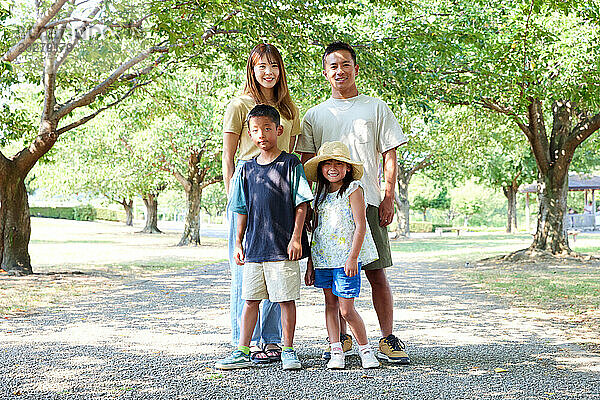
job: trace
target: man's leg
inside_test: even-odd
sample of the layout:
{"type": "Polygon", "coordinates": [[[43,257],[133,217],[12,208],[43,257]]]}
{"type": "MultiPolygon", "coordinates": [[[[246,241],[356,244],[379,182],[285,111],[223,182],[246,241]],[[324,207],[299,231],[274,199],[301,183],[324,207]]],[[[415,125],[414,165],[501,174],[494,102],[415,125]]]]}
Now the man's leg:
{"type": "Polygon", "coordinates": [[[393,329],[393,297],[389,283],[384,269],[379,269],[375,270],[365,270],[366,277],[368,279],[372,289],[372,300],[378,319],[382,337],[386,337],[392,333],[393,329]]]}

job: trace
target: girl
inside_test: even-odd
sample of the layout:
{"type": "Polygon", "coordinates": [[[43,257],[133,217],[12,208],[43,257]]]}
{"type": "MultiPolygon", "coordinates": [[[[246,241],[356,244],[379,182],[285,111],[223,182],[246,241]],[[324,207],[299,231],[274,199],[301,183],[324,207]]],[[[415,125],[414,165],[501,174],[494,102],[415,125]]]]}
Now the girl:
{"type": "Polygon", "coordinates": [[[364,322],[354,307],[354,299],[360,295],[360,266],[378,259],[376,248],[366,221],[366,204],[360,179],[363,173],[363,164],[351,160],[348,147],[340,142],[325,142],[316,155],[305,164],[306,175],[309,180],[317,182],[313,222],[314,230],[312,239],[311,252],[305,277],[305,284],[323,288],[325,299],[325,309],[326,323],[331,349],[331,357],[326,366],[331,369],[343,369],[345,365],[344,353],[340,341],[340,314],[349,325],[359,344],[359,354],[363,368],[376,368],[380,365],[368,343],[364,322]]]}
{"type": "MultiPolygon", "coordinates": [[[[245,89],[242,95],[231,100],[224,115],[223,134],[223,151],[222,166],[225,189],[229,196],[229,189],[239,177],[239,171],[244,162],[257,156],[259,151],[250,138],[246,121],[247,113],[258,104],[270,104],[279,110],[284,133],[278,137],[277,144],[280,150],[290,152],[294,150],[296,136],[300,133],[299,113],[289,94],[282,57],[275,46],[268,44],[259,44],[253,48],[247,60],[245,89]],[[234,160],[237,153],[237,166],[234,160]]],[[[280,309],[278,303],[272,303],[267,300],[262,303],[261,315],[254,331],[250,350],[252,362],[265,363],[280,360],[281,352],[281,332],[280,309]]],[[[230,306],[233,345],[238,346],[240,331],[240,322],[244,301],[241,297],[243,268],[235,263],[233,256],[237,225],[237,214],[231,213],[228,205],[227,212],[229,223],[229,262],[232,276],[230,306]]]]}

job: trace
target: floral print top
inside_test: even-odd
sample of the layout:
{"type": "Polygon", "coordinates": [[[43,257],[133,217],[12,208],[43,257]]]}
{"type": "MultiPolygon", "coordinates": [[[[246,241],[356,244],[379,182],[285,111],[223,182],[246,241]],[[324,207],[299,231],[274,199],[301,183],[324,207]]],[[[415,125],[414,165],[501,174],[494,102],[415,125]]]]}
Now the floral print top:
{"type": "MultiPolygon", "coordinates": [[[[326,193],[319,205],[315,207],[318,213],[318,223],[312,236],[311,253],[314,268],[343,268],[351,250],[355,227],[349,198],[350,194],[363,185],[360,181],[353,181],[342,196],[338,196],[338,191],[331,193],[326,193]]],[[[364,265],[378,259],[377,250],[367,223],[365,237],[359,255],[358,261],[364,265]]]]}

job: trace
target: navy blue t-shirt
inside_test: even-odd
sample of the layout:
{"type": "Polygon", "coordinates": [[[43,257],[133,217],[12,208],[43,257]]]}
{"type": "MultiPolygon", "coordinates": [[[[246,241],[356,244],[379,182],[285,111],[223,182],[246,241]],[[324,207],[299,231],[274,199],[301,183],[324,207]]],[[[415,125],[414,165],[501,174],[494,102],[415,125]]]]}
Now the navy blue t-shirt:
{"type": "MultiPolygon", "coordinates": [[[[255,158],[245,163],[242,167],[239,179],[234,186],[230,206],[233,212],[248,215],[244,244],[245,261],[250,262],[282,261],[288,259],[287,248],[294,230],[295,208],[302,203],[311,201],[313,196],[302,165],[296,156],[283,152],[271,163],[264,165],[259,164],[255,158]]],[[[301,237],[302,250],[302,259],[310,254],[308,239],[304,230],[301,237]]]]}

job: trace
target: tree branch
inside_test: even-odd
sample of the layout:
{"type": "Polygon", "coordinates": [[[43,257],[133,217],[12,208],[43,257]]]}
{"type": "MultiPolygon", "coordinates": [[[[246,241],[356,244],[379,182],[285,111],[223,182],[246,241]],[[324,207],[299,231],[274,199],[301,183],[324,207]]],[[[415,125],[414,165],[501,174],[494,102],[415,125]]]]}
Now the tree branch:
{"type": "Polygon", "coordinates": [[[432,154],[428,155],[421,161],[416,165],[411,168],[409,172],[409,176],[413,175],[420,170],[432,165],[432,155],[430,155],[432,154]]]}
{"type": "Polygon", "coordinates": [[[86,123],[107,109],[112,107],[118,104],[128,97],[139,87],[147,85],[151,83],[151,80],[143,83],[137,84],[131,88],[121,97],[115,101],[101,108],[95,112],[79,120],[61,128],[56,131],[57,135],[59,136],[63,133],[73,129],[77,127],[86,123]]]}
{"type": "Polygon", "coordinates": [[[222,175],[218,175],[220,176],[215,177],[210,180],[203,183],[200,187],[201,190],[207,187],[208,186],[218,182],[221,182],[223,179],[222,175]]]}
{"type": "Polygon", "coordinates": [[[43,16],[36,21],[33,26],[25,36],[23,39],[22,39],[5,53],[2,55],[2,61],[12,62],[15,59],[32,45],[40,36],[45,30],[45,25],[53,18],[54,18],[68,0],[57,0],[46,12],[43,16]]]}
{"type": "MultiPolygon", "coordinates": [[[[57,70],[64,62],[68,56],[79,42],[85,32],[89,27],[89,23],[84,23],[81,27],[75,30],[73,37],[70,43],[64,47],[63,51],[59,55],[55,64],[55,70],[57,70]]],[[[93,9],[88,18],[92,20],[102,7],[98,6],[93,9]]]]}
{"type": "Polygon", "coordinates": [[[592,117],[585,118],[576,125],[572,130],[569,136],[565,147],[573,148],[574,149],[593,134],[600,129],[600,112],[592,117]]]}
{"type": "Polygon", "coordinates": [[[120,65],[109,77],[87,93],[72,101],[60,107],[60,108],[53,116],[54,120],[58,121],[66,115],[76,108],[89,105],[93,102],[98,95],[104,92],[121,77],[124,72],[146,59],[151,55],[155,53],[165,53],[169,51],[169,47],[154,46],[144,51],[136,56],[120,65]]]}

